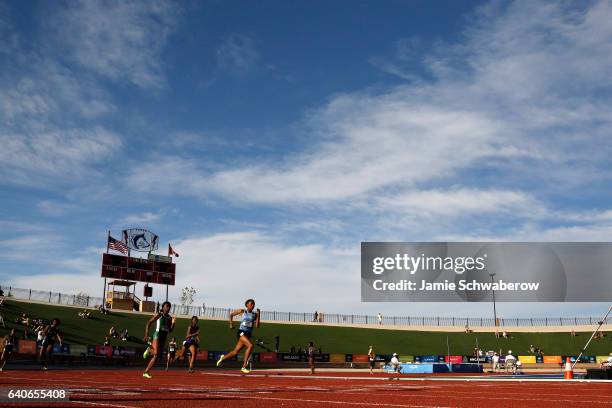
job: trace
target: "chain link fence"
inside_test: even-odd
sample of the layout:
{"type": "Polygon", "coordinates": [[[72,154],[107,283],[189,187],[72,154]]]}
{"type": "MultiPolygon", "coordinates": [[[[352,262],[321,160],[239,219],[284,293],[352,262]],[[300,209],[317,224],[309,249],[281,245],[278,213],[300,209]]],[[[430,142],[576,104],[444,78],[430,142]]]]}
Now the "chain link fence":
{"type": "MultiPolygon", "coordinates": [[[[261,320],[266,321],[289,322],[315,322],[337,324],[341,324],[400,326],[414,326],[418,327],[429,326],[474,328],[479,327],[495,327],[494,318],[411,316],[387,316],[347,314],[334,314],[299,312],[261,311],[261,320]]],[[[56,292],[0,286],[5,296],[11,298],[56,304],[89,307],[98,307],[103,304],[103,298],[81,294],[65,294],[56,292]]],[[[596,317],[541,317],[539,318],[498,318],[498,326],[502,328],[506,327],[545,326],[566,326],[593,325],[598,323],[600,318],[596,317]]],[[[195,316],[206,319],[228,318],[231,308],[210,307],[205,305],[199,306],[192,306],[173,304],[171,313],[176,315],[195,316]]],[[[610,324],[610,318],[604,324],[610,324]]]]}

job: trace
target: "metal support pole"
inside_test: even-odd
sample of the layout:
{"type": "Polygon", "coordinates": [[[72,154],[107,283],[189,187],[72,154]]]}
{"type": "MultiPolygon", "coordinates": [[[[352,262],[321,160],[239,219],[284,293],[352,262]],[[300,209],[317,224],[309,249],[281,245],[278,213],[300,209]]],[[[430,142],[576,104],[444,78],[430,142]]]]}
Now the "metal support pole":
{"type": "Polygon", "coordinates": [[[611,305],[608,310],[606,314],[602,320],[598,322],[598,326],[589,339],[581,351],[579,355],[576,360],[572,366],[572,370],[573,369],[575,365],[576,365],[594,337],[601,327],[606,321],[608,317],[612,311],[612,305],[611,305]]]}

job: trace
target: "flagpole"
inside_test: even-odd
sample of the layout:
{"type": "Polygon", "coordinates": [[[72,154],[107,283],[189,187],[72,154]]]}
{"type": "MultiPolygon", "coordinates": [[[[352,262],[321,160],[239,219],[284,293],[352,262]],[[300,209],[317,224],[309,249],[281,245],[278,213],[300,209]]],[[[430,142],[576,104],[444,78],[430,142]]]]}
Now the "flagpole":
{"type": "MultiPolygon", "coordinates": [[[[106,302],[106,286],[107,280],[105,276],[104,279],[103,295],[102,300],[102,306],[105,310],[106,302]]],[[[109,252],[109,246],[110,234],[110,230],[108,230],[107,242],[107,246],[106,253],[107,255],[109,252]]]]}

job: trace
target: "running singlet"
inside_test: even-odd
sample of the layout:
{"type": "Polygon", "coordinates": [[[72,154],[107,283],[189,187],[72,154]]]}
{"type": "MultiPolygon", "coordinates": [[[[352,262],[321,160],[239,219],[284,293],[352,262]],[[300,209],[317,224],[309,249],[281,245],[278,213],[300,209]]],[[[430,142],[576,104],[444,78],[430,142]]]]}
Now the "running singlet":
{"type": "Polygon", "coordinates": [[[239,328],[239,330],[240,330],[247,333],[251,333],[253,329],[253,325],[257,318],[257,313],[255,312],[248,312],[246,309],[243,314],[239,328]]]}
{"type": "Polygon", "coordinates": [[[309,346],[307,350],[307,354],[309,358],[310,358],[314,357],[315,353],[315,348],[311,346],[309,346]]]}
{"type": "Polygon", "coordinates": [[[171,353],[176,351],[176,343],[172,342],[169,345],[169,352],[171,353]]]}
{"type": "Polygon", "coordinates": [[[198,330],[199,332],[199,328],[196,324],[196,326],[190,326],[189,329],[189,334],[193,334],[197,332],[198,330]]]}
{"type": "Polygon", "coordinates": [[[50,325],[43,340],[43,343],[50,344],[55,342],[58,334],[58,329],[55,328],[51,326],[50,325]]]}
{"type": "Polygon", "coordinates": [[[164,316],[163,314],[157,319],[156,324],[156,332],[161,333],[161,332],[168,333],[170,330],[172,318],[168,315],[169,316],[164,316]]]}

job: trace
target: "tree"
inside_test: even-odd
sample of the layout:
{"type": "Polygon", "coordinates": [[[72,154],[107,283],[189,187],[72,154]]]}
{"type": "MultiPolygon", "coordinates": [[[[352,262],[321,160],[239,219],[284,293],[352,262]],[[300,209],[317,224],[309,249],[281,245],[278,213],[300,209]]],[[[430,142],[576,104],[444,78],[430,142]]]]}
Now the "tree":
{"type": "Polygon", "coordinates": [[[196,292],[196,290],[192,287],[186,287],[181,290],[181,292],[180,301],[183,306],[189,306],[193,303],[196,292]]]}
{"type": "Polygon", "coordinates": [[[74,302],[74,304],[77,305],[88,306],[88,303],[89,295],[86,293],[82,291],[75,295],[74,302]]]}

